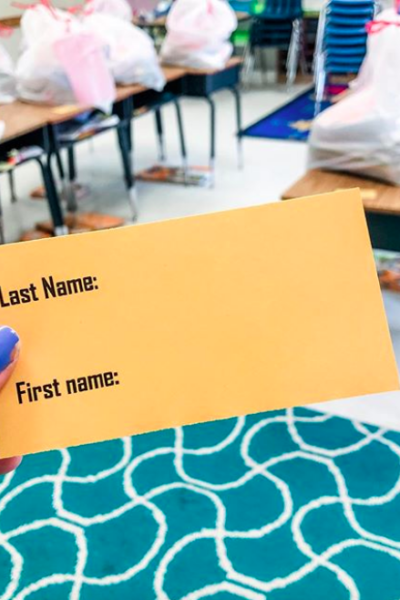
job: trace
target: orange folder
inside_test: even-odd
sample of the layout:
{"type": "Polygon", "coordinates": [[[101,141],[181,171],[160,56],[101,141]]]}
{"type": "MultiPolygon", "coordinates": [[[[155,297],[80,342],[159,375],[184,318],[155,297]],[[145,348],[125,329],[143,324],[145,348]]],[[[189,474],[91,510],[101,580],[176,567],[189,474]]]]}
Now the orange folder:
{"type": "Polygon", "coordinates": [[[13,376],[0,398],[0,457],[5,457],[82,444],[176,426],[327,400],[399,389],[399,382],[359,191],[353,190],[286,202],[75,236],[4,246],[0,250],[1,323],[15,328],[22,339],[21,359],[13,376]],[[10,297],[27,300],[18,304],[10,304],[10,297]]]}

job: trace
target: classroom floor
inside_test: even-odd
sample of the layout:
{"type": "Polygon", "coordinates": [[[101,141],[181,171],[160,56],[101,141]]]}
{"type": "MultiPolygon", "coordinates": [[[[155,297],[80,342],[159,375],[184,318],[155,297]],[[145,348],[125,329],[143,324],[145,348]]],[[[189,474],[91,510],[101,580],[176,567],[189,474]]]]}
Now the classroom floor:
{"type": "MultiPolygon", "coordinates": [[[[304,143],[244,138],[245,170],[238,170],[237,162],[233,100],[229,93],[221,93],[217,99],[217,170],[215,189],[193,188],[164,184],[139,183],[139,222],[148,222],[275,201],[287,187],[303,174],[306,167],[307,147],[304,143]]],[[[129,218],[130,212],[122,179],[119,155],[116,151],[116,141],[113,134],[106,134],[93,142],[83,143],[78,151],[79,181],[90,186],[91,193],[81,204],[81,210],[94,210],[129,218]]],[[[5,205],[4,216],[7,241],[16,241],[22,230],[31,228],[36,221],[48,218],[46,203],[29,199],[30,191],[40,183],[35,166],[27,165],[18,171],[17,180],[18,204],[10,206],[5,177],[2,178],[1,189],[5,205]]],[[[390,428],[400,430],[400,392],[359,399],[354,399],[320,405],[321,410],[390,428]]],[[[207,104],[199,100],[184,100],[182,104],[189,155],[191,165],[207,165],[209,142],[209,118],[207,104]]],[[[249,125],[288,100],[288,94],[283,86],[271,86],[267,89],[256,88],[243,94],[243,125],[249,125]]],[[[156,165],[158,159],[153,117],[149,115],[138,119],[135,124],[136,170],[156,165]]],[[[384,299],[396,355],[400,368],[400,296],[385,292],[384,299]]],[[[174,112],[167,107],[164,112],[169,165],[179,165],[179,155],[174,112]]],[[[297,87],[292,94],[298,93],[303,88],[297,87]]]]}

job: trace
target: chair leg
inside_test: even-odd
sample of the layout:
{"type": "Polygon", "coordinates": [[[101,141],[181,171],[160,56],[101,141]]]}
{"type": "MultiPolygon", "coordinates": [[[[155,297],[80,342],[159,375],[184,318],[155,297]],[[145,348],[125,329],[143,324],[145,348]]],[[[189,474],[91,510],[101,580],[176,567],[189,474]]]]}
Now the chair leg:
{"type": "Polygon", "coordinates": [[[2,206],[1,195],[0,196],[0,245],[4,245],[5,243],[4,227],[3,210],[2,206]]]}
{"type": "Polygon", "coordinates": [[[265,49],[261,46],[258,50],[260,66],[260,71],[261,73],[260,77],[261,81],[261,85],[265,85],[264,86],[268,85],[268,80],[267,63],[265,55],[265,49]]]}
{"type": "Polygon", "coordinates": [[[292,27],[292,33],[291,38],[286,65],[287,75],[286,82],[287,80],[287,88],[290,89],[293,85],[296,78],[298,67],[299,60],[300,42],[300,27],[301,19],[294,19],[292,27]]]}
{"type": "Polygon", "coordinates": [[[184,180],[186,186],[188,179],[188,164],[186,143],[183,122],[182,114],[179,99],[174,102],[175,106],[177,119],[181,150],[182,164],[183,168],[184,180]]]}
{"type": "Polygon", "coordinates": [[[216,149],[216,110],[214,101],[210,96],[205,97],[210,107],[210,159],[209,163],[210,173],[210,186],[214,188],[215,180],[215,171],[216,149]]]}
{"type": "Polygon", "coordinates": [[[54,234],[57,236],[68,234],[68,229],[64,222],[61,206],[54,180],[51,165],[50,156],[45,159],[38,157],[37,161],[40,167],[46,192],[46,195],[54,228],[54,234]]]}
{"type": "Polygon", "coordinates": [[[254,70],[255,60],[252,48],[250,42],[248,42],[245,49],[244,53],[243,62],[244,60],[243,73],[242,79],[244,86],[248,89],[250,86],[250,76],[254,70]]]}
{"type": "Polygon", "coordinates": [[[128,192],[129,202],[132,213],[132,220],[136,219],[138,214],[137,201],[136,181],[134,174],[132,154],[131,136],[129,130],[132,124],[128,121],[127,123],[122,123],[117,129],[118,141],[121,153],[121,155],[125,181],[128,192]]]}
{"type": "Polygon", "coordinates": [[[300,23],[300,29],[299,52],[299,56],[301,73],[304,75],[307,75],[308,70],[306,50],[307,39],[306,38],[306,28],[305,21],[302,19],[300,23]]]}
{"type": "Polygon", "coordinates": [[[18,199],[16,191],[15,183],[14,170],[9,170],[8,175],[9,184],[11,201],[12,203],[16,203],[18,199]]]}
{"type": "Polygon", "coordinates": [[[55,159],[57,167],[59,179],[60,179],[61,187],[61,194],[63,198],[67,198],[68,192],[66,182],[66,178],[65,171],[61,156],[60,150],[57,146],[53,152],[55,159]]]}
{"type": "Polygon", "coordinates": [[[315,63],[315,77],[314,75],[315,83],[315,103],[314,118],[318,115],[321,110],[321,107],[324,96],[326,81],[327,76],[325,68],[325,57],[323,52],[318,58],[315,63]]]}
{"type": "Polygon", "coordinates": [[[231,88],[231,90],[235,98],[236,112],[237,138],[238,160],[238,168],[242,169],[244,165],[243,156],[242,130],[242,120],[241,99],[240,90],[238,86],[231,88]]]}
{"type": "Polygon", "coordinates": [[[161,110],[156,108],[155,113],[155,118],[157,137],[158,141],[159,153],[159,159],[162,165],[166,160],[165,142],[163,124],[161,110]]]}

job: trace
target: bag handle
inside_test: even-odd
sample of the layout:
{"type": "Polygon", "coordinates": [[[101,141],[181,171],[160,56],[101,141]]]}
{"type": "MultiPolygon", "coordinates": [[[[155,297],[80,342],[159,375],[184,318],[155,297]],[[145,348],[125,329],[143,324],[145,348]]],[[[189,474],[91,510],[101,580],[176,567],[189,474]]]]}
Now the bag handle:
{"type": "Polygon", "coordinates": [[[387,28],[387,27],[392,26],[400,27],[400,22],[396,22],[381,20],[375,20],[368,23],[367,22],[366,29],[368,34],[375,34],[380,32],[387,28]]]}
{"type": "Polygon", "coordinates": [[[207,13],[209,14],[213,14],[214,12],[214,8],[212,0],[207,0],[207,13]]]}
{"type": "Polygon", "coordinates": [[[31,4],[26,4],[15,1],[12,4],[12,6],[21,10],[35,9],[39,6],[43,6],[47,9],[48,9],[54,18],[58,20],[58,17],[54,8],[52,4],[51,0],[39,0],[38,2],[31,4]]]}
{"type": "Polygon", "coordinates": [[[14,31],[12,27],[10,27],[3,25],[0,24],[0,37],[3,38],[8,38],[12,36],[14,31]]]}
{"type": "MultiPolygon", "coordinates": [[[[53,8],[52,0],[38,0],[38,2],[31,4],[24,4],[17,1],[12,2],[12,6],[13,6],[21,10],[25,10],[34,9],[40,6],[45,7],[50,13],[55,20],[60,21],[59,17],[54,7],[53,8]]],[[[67,9],[65,12],[71,15],[79,12],[83,8],[79,5],[77,5],[67,9]]],[[[71,32],[70,31],[71,25],[71,19],[65,21],[67,33],[71,32]]],[[[84,1],[87,2],[87,0],[84,1]]]]}

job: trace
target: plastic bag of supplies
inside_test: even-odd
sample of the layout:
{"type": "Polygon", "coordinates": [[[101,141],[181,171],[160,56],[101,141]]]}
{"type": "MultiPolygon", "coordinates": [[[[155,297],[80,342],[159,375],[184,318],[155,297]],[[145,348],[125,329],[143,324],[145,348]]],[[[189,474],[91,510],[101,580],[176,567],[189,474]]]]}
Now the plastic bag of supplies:
{"type": "Polygon", "coordinates": [[[367,55],[358,77],[353,84],[351,93],[345,98],[323,112],[315,119],[311,132],[309,143],[309,168],[318,168],[362,174],[395,184],[400,185],[400,42],[400,16],[393,10],[388,10],[381,13],[377,19],[369,25],[369,31],[367,55]]]}
{"type": "Polygon", "coordinates": [[[237,19],[234,11],[225,0],[175,0],[167,19],[167,34],[161,50],[162,61],[168,64],[201,69],[222,69],[232,54],[233,47],[228,40],[233,32],[237,27],[237,19]]]}

